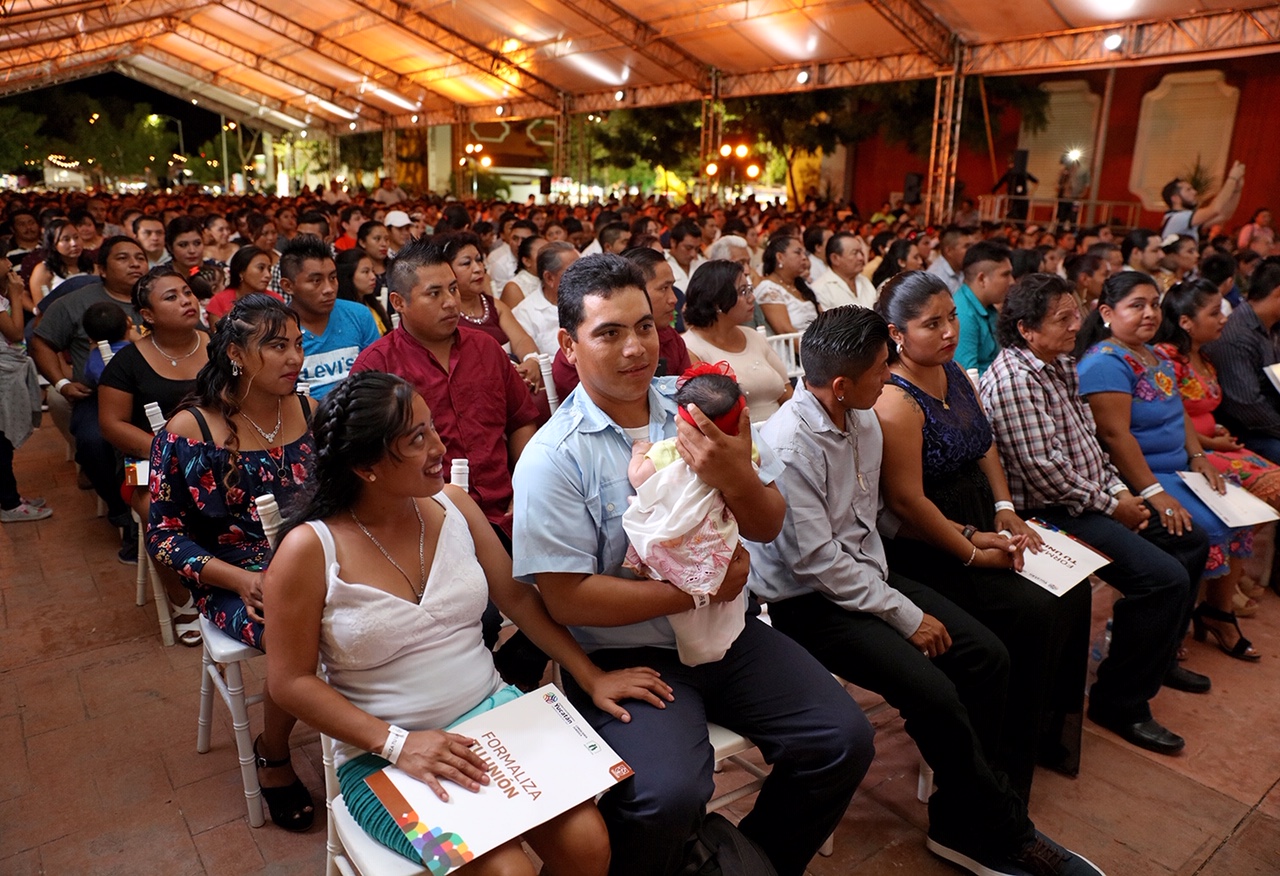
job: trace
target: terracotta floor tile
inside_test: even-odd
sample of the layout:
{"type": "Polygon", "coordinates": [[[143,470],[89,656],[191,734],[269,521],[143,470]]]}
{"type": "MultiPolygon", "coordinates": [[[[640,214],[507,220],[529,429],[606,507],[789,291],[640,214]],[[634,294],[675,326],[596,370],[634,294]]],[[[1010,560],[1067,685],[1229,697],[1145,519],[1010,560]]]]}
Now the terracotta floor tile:
{"type": "Polygon", "coordinates": [[[1254,812],[1228,842],[1231,847],[1247,853],[1270,865],[1275,873],[1280,873],[1280,820],[1254,812]]]}
{"type": "Polygon", "coordinates": [[[171,803],[162,807],[151,806],[114,809],[87,817],[77,831],[59,840],[40,847],[46,873],[91,873],[97,876],[134,876],[145,873],[163,873],[175,876],[200,876],[204,871],[194,845],[176,805],[171,803]]]}
{"type": "Polygon", "coordinates": [[[1203,868],[1196,871],[1197,876],[1276,876],[1278,871],[1273,859],[1269,862],[1253,856],[1242,850],[1228,846],[1216,854],[1203,868]]]}
{"type": "MultiPolygon", "coordinates": [[[[224,770],[208,778],[177,788],[175,792],[190,832],[194,835],[238,819],[247,819],[247,810],[240,768],[232,749],[224,761],[224,770]]],[[[212,752],[201,757],[216,757],[212,752]]]]}
{"type": "Polygon", "coordinates": [[[266,863],[253,840],[247,821],[231,822],[198,834],[193,838],[206,874],[210,876],[236,876],[260,870],[266,863]]]}
{"type": "Polygon", "coordinates": [[[46,872],[43,868],[39,849],[32,849],[0,860],[0,872],[9,876],[43,876],[46,872]]]}

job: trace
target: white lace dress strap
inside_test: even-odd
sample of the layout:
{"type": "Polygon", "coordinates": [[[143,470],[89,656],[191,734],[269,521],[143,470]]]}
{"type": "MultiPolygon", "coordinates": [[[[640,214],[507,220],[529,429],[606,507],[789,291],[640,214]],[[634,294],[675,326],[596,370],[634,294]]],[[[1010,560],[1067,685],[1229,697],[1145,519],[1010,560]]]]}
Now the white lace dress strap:
{"type": "Polygon", "coordinates": [[[324,522],[317,520],[307,521],[307,525],[313,530],[321,542],[323,551],[326,576],[326,589],[328,589],[329,583],[332,579],[334,567],[336,566],[336,546],[331,532],[324,522]]]}

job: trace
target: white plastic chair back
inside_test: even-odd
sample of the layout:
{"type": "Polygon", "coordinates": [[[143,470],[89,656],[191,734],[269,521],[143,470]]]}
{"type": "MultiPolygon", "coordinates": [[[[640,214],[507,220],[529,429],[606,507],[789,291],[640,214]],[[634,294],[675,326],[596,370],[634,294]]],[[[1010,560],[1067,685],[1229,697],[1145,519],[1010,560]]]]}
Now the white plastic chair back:
{"type": "Polygon", "coordinates": [[[311,390],[310,383],[305,381],[298,381],[296,384],[296,394],[306,398],[311,398],[311,390]]]}
{"type": "Polygon", "coordinates": [[[273,551],[278,547],[278,535],[283,523],[283,518],[273,494],[265,493],[254,499],[263,528],[264,532],[273,551]]]}
{"type": "Polygon", "coordinates": [[[109,363],[114,356],[114,352],[111,347],[110,343],[104,340],[105,341],[98,341],[97,346],[102,358],[104,366],[109,363]]]}
{"type": "Polygon", "coordinates": [[[148,422],[153,433],[158,433],[164,428],[166,421],[159,405],[155,402],[149,402],[144,405],[144,409],[148,422]]]}
{"type": "Polygon", "coordinates": [[[550,411],[553,415],[561,404],[554,382],[552,374],[552,357],[544,353],[538,356],[539,365],[543,380],[544,389],[546,393],[550,411]]]}
{"type": "Polygon", "coordinates": [[[398,311],[394,311],[389,314],[389,318],[391,323],[391,328],[395,329],[399,327],[401,322],[401,316],[398,311]]]}
{"type": "MultiPolygon", "coordinates": [[[[804,373],[800,355],[800,341],[803,333],[797,332],[772,335],[766,335],[766,340],[783,364],[789,379],[802,378],[804,373]]],[[[765,335],[765,329],[761,326],[758,331],[765,335]]]]}
{"type": "Polygon", "coordinates": [[[469,460],[464,458],[459,458],[452,461],[451,465],[450,480],[450,484],[459,488],[465,491],[469,491],[469,460]]]}

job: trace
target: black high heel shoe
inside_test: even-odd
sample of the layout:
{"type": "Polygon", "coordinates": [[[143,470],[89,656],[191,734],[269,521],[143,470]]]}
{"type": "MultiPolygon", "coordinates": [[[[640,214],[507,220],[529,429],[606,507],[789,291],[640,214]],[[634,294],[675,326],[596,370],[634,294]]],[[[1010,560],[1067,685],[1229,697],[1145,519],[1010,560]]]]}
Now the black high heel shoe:
{"type": "Polygon", "coordinates": [[[1219,648],[1230,657],[1250,662],[1257,662],[1262,655],[1252,650],[1252,644],[1242,633],[1235,612],[1226,612],[1203,602],[1194,610],[1192,618],[1194,637],[1197,642],[1205,642],[1208,634],[1213,636],[1219,648]],[[1218,629],[1207,624],[1205,619],[1235,626],[1238,637],[1233,646],[1229,647],[1222,632],[1218,629]]]}
{"type": "MultiPolygon", "coordinates": [[[[291,832],[303,832],[311,827],[314,817],[314,803],[309,792],[300,779],[295,778],[292,784],[280,787],[272,787],[260,786],[261,793],[268,807],[273,823],[291,832]]],[[[258,753],[258,746],[261,736],[254,740],[253,748],[257,768],[275,768],[289,766],[291,762],[291,756],[276,760],[269,760],[258,753]]]]}

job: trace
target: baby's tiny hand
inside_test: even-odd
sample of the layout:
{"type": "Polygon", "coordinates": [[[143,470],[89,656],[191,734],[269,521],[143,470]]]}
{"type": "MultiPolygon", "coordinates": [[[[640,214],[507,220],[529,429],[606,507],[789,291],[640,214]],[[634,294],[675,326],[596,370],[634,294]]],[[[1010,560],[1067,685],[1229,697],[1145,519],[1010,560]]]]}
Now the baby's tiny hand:
{"type": "Polygon", "coordinates": [[[636,456],[644,456],[652,447],[654,443],[644,440],[638,440],[633,443],[632,450],[633,457],[636,456]]]}

